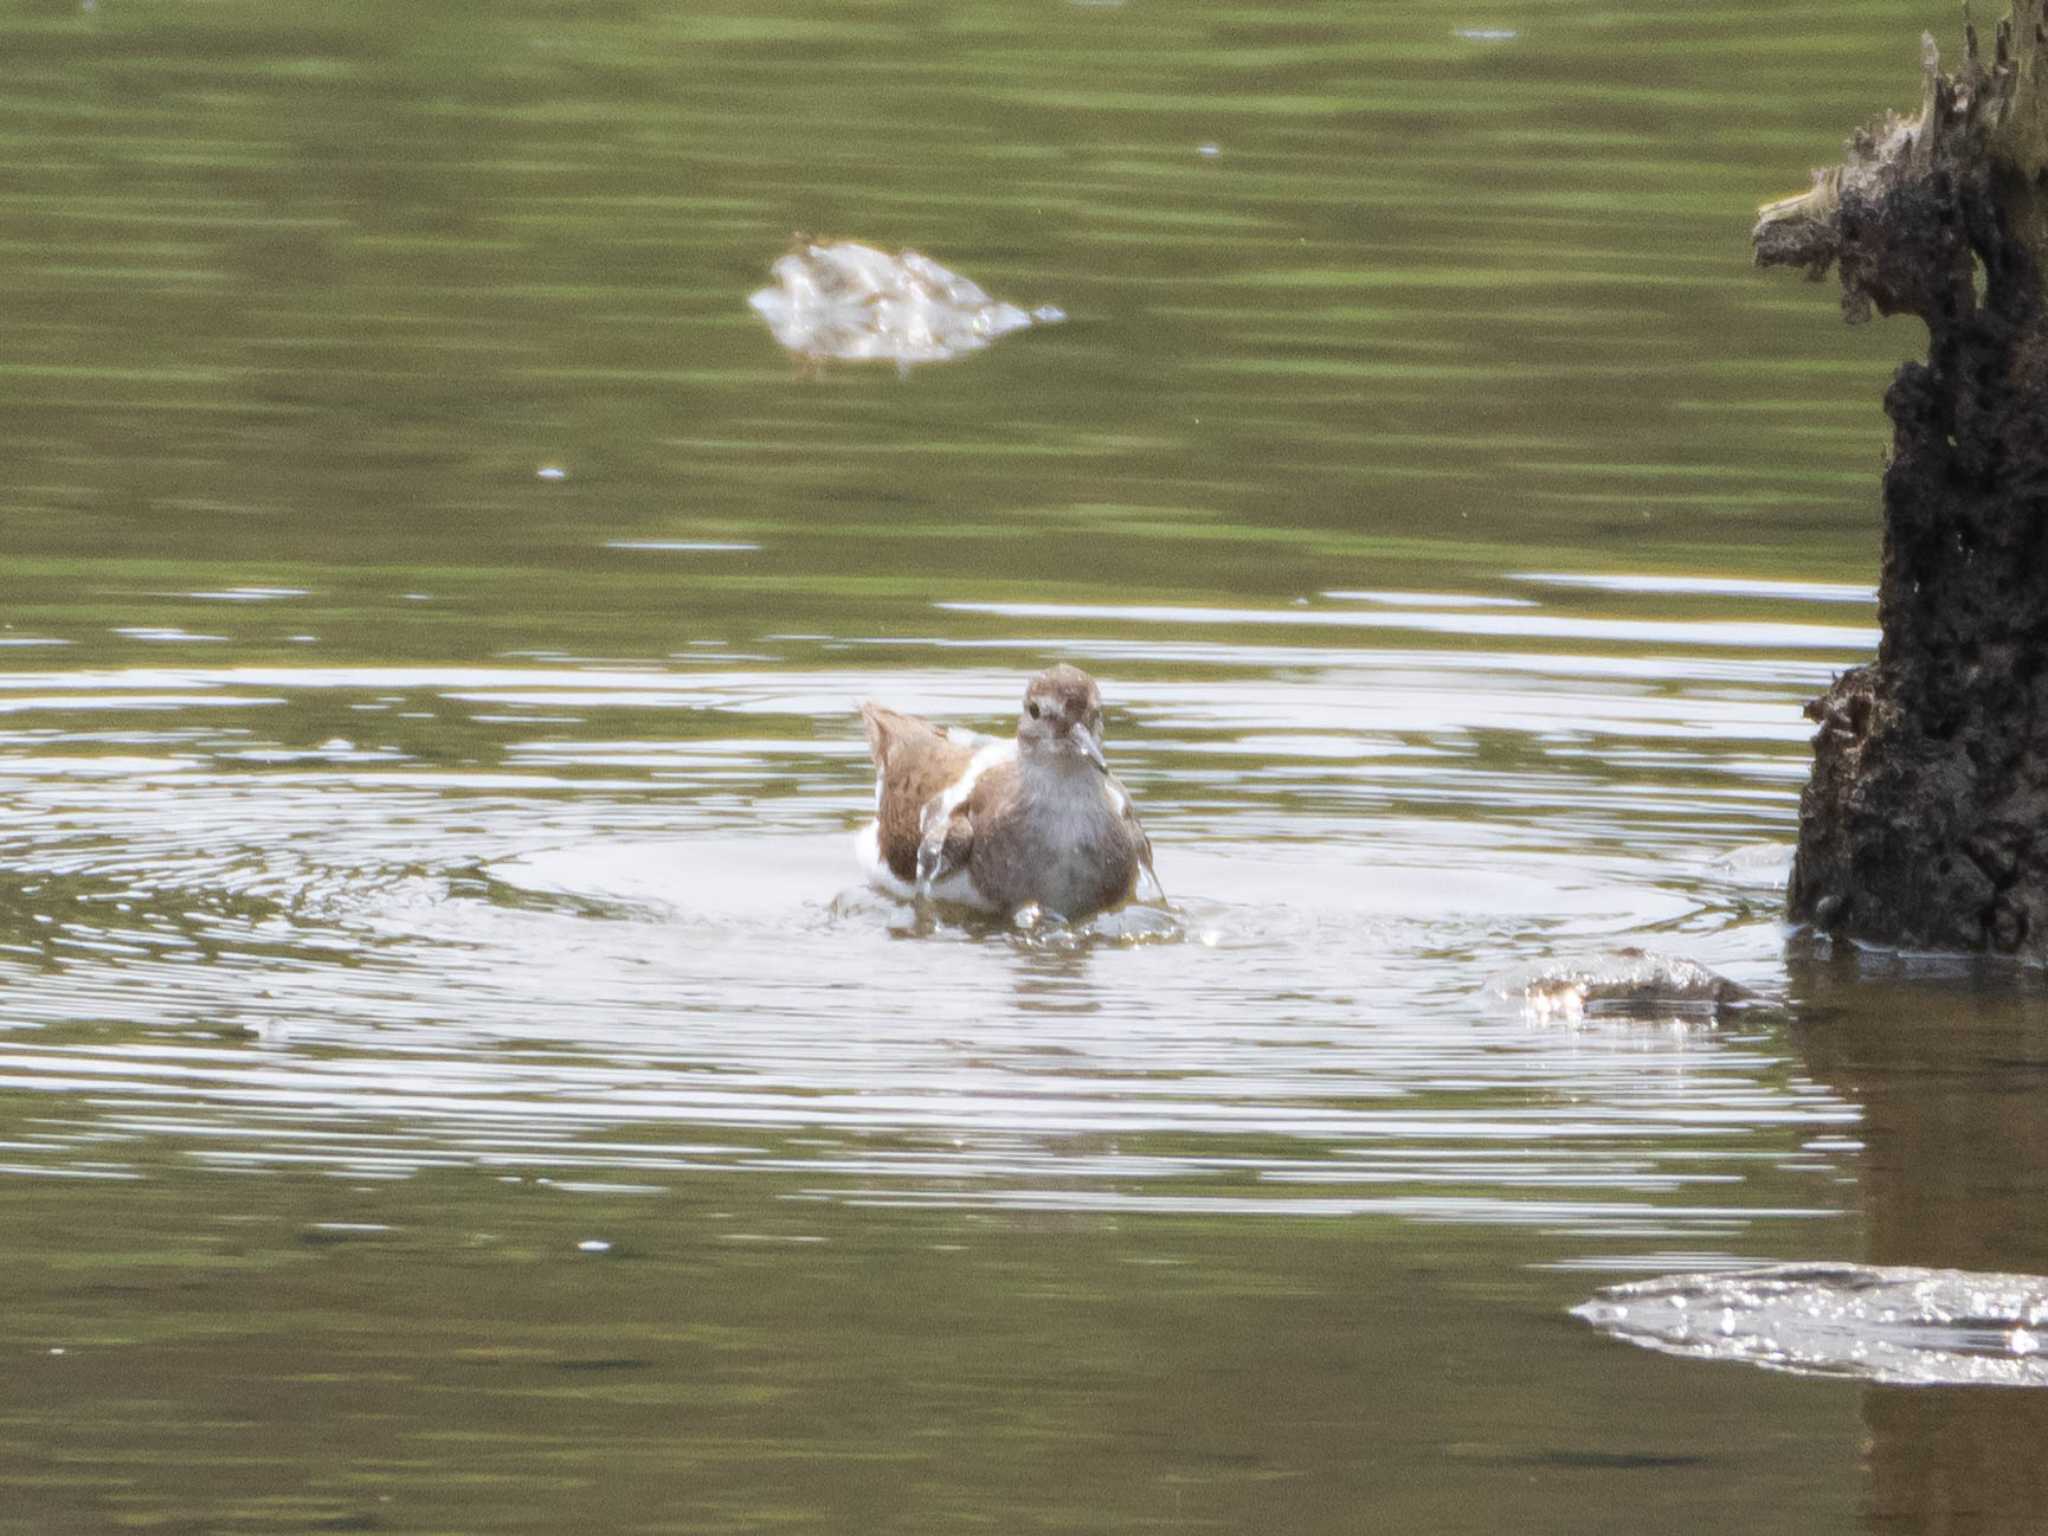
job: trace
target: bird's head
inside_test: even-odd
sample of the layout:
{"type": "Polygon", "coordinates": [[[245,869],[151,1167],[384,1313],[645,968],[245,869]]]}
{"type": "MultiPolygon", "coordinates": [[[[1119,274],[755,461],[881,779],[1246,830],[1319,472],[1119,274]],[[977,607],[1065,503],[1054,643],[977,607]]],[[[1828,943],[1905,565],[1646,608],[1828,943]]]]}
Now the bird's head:
{"type": "Polygon", "coordinates": [[[1102,707],[1098,686],[1088,674],[1070,665],[1059,664],[1035,676],[1028,685],[1018,728],[1019,750],[1026,757],[1043,761],[1085,762],[1106,771],[1102,748],[1102,707]]]}

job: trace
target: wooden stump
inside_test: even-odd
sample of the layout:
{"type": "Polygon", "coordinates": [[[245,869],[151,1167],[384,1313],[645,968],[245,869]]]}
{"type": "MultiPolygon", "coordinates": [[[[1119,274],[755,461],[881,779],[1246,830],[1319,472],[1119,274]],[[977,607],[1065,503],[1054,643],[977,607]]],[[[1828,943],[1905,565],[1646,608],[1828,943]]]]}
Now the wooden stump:
{"type": "Polygon", "coordinates": [[[1802,795],[1798,852],[1788,892],[1789,916],[1830,934],[1902,947],[1996,951],[2048,963],[2048,337],[2042,277],[2048,252],[2048,0],[2016,0],[1986,59],[1970,26],[1962,69],[1944,74],[1932,38],[1923,39],[1926,87],[1918,115],[1888,117],[1850,139],[1843,165],[1817,174],[1810,192],[1764,207],[1753,235],[1757,264],[1800,266],[1815,280],[1838,268],[1845,316],[1917,314],[1929,328],[1928,360],[1901,366],[1884,399],[1895,432],[1884,480],[1878,659],[1847,674],[1806,710],[1817,723],[1814,770],[1802,795]]]}

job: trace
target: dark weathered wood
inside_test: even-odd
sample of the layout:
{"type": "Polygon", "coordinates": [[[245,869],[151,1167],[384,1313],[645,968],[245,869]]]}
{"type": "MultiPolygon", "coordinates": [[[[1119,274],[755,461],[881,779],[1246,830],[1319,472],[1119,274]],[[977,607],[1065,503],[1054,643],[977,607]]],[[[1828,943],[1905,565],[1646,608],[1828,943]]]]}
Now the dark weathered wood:
{"type": "Polygon", "coordinates": [[[1879,654],[1812,703],[1816,765],[1802,797],[1799,848],[1787,898],[1791,916],[1826,932],[1892,945],[1994,950],[2048,963],[2048,339],[2042,278],[2048,250],[2048,0],[2017,0],[1986,55],[1970,26],[1961,68],[1944,74],[1932,38],[1923,39],[1926,84],[1916,116],[1891,115],[1850,139],[1842,166],[1818,173],[1809,192],[1764,207],[1753,236],[1758,264],[1798,266],[1817,279],[1838,268],[1847,319],[1910,312],[1929,326],[1928,360],[1902,365],[1885,396],[1894,438],[1884,480],[1879,654]]]}

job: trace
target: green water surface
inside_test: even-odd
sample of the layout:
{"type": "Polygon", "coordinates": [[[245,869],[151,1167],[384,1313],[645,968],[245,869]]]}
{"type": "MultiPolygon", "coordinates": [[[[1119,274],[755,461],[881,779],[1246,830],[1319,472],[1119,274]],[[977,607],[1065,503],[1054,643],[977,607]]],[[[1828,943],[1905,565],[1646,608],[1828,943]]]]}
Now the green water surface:
{"type": "Polygon", "coordinates": [[[537,3],[48,0],[0,10],[0,1238],[0,1532],[1286,1532],[2024,1530],[2041,1511],[2034,1399],[1875,1389],[1657,1357],[1599,1338],[1565,1311],[1611,1278],[1804,1256],[2040,1270],[2040,1001],[2023,977],[1807,951],[1777,921],[1814,692],[1872,649],[1883,386],[1917,330],[1839,325],[1831,293],[1747,268],[1754,204],[1798,189],[1859,121],[1918,98],[1918,33],[1954,17],[1894,2],[1805,7],[880,0],[537,3]],[[846,839],[870,806],[859,697],[1003,731],[1029,671],[1064,657],[1102,678],[1112,761],[1141,804],[1177,913],[1142,944],[925,928],[859,884],[846,839]],[[924,250],[1002,298],[1068,315],[948,365],[798,368],[745,304],[796,233],[924,250]],[[1695,955],[1769,1000],[1720,1026],[1546,1024],[1482,1005],[1488,977],[1547,955],[1624,943],[1695,955]]]}

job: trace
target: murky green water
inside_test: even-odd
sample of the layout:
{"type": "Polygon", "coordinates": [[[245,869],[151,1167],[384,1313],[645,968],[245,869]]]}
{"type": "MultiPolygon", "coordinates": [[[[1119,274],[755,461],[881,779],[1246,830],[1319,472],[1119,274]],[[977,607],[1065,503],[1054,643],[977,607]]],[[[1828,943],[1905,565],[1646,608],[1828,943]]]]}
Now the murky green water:
{"type": "Polygon", "coordinates": [[[1747,222],[1875,108],[1914,99],[1922,10],[1287,4],[353,5],[52,0],[5,14],[0,186],[0,1233],[0,1531],[830,1531],[2023,1529],[2039,1510],[2037,1401],[1799,1381],[1627,1350],[1565,1316],[1608,1279],[1801,1257],[2043,1270],[2040,993],[2014,976],[1802,952],[1776,920],[1814,691],[1871,649],[1882,384],[1917,332],[1839,327],[1829,295],[1748,272],[1747,222]],[[1113,762],[1142,805],[1183,942],[1079,947],[909,925],[857,882],[847,835],[870,804],[857,698],[1000,729],[1031,670],[1063,657],[1103,679],[1113,762]],[[1004,298],[1069,315],[954,365],[799,373],[744,305],[796,229],[926,250],[1004,298]],[[1540,1026],[1481,1006],[1486,978],[1540,956],[1616,942],[1687,953],[1776,1000],[1713,1029],[1540,1026]]]}

